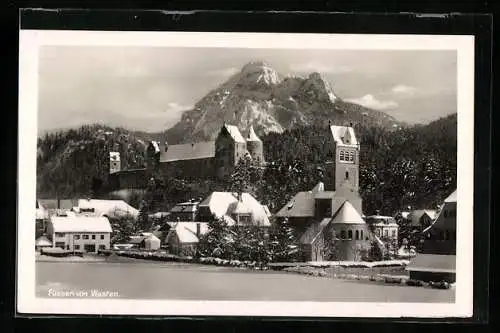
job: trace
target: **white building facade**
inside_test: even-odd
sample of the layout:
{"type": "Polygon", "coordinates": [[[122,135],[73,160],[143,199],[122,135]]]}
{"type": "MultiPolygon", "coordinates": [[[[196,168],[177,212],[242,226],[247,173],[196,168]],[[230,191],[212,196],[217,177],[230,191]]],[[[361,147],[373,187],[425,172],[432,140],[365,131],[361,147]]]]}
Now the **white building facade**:
{"type": "Polygon", "coordinates": [[[92,253],[96,253],[100,250],[110,249],[110,241],[112,229],[107,217],[74,216],[54,216],[50,218],[47,230],[48,237],[52,242],[52,247],[57,248],[61,248],[68,251],[72,251],[92,253]]]}

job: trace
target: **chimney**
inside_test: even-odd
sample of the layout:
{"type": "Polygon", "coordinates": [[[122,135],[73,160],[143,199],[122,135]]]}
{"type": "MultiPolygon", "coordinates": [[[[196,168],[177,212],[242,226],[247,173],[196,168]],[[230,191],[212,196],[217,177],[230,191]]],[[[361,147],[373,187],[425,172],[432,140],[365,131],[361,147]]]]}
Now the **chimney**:
{"type": "Polygon", "coordinates": [[[197,223],[196,226],[196,235],[199,239],[200,237],[200,236],[201,230],[200,232],[201,227],[200,223],[197,223]]]}

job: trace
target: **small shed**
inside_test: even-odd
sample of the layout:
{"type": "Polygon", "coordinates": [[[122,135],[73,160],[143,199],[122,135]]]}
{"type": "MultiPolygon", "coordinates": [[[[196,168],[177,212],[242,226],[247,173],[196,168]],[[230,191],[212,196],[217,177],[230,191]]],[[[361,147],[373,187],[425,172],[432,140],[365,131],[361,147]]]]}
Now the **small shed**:
{"type": "Polygon", "coordinates": [[[144,237],[143,243],[143,247],[148,250],[156,250],[160,249],[161,242],[159,238],[154,235],[153,233],[143,233],[144,237]]]}

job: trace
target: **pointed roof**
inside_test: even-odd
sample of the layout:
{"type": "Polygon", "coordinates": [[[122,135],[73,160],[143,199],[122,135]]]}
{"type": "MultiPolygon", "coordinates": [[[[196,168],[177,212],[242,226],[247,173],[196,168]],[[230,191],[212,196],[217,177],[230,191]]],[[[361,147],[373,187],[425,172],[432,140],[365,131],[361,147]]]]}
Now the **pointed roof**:
{"type": "Polygon", "coordinates": [[[235,142],[242,143],[246,143],[246,141],[241,134],[237,126],[225,124],[223,126],[228,132],[235,142]]]}
{"type": "Polygon", "coordinates": [[[340,209],[332,220],[332,223],[353,224],[365,224],[365,222],[357,211],[352,205],[349,201],[345,201],[341,208],[340,209]]]}
{"type": "Polygon", "coordinates": [[[334,140],[337,144],[346,145],[357,145],[358,143],[353,127],[347,126],[339,126],[333,125],[329,127],[334,140]]]}
{"type": "Polygon", "coordinates": [[[456,204],[457,200],[457,191],[455,190],[454,192],[447,197],[444,201],[445,203],[450,202],[455,202],[456,204]]]}
{"type": "Polygon", "coordinates": [[[247,137],[247,141],[256,141],[261,142],[261,140],[257,135],[254,130],[253,126],[251,125],[249,129],[247,137]]]}

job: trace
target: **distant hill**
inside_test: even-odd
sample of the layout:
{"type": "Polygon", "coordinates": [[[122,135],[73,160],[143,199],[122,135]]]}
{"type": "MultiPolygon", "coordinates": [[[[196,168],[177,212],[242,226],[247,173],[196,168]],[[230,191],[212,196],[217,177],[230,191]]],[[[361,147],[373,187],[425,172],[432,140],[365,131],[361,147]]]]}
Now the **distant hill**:
{"type": "Polygon", "coordinates": [[[261,61],[248,63],[237,73],[198,101],[193,109],[185,111],[177,124],[162,134],[161,140],[167,140],[170,144],[183,143],[190,141],[214,140],[224,121],[245,130],[252,124],[258,135],[262,135],[272,132],[280,133],[286,130],[302,126],[311,126],[325,124],[330,120],[337,124],[361,123],[370,126],[374,125],[389,128],[398,127],[403,125],[392,117],[382,112],[344,101],[334,93],[330,85],[321,74],[315,72],[306,77],[292,76],[284,76],[276,71],[267,64],[261,61]]]}

